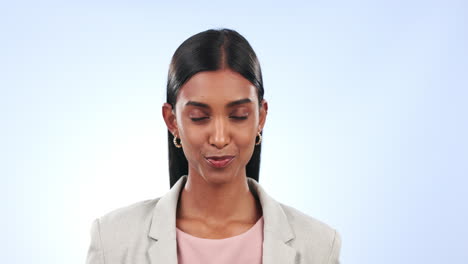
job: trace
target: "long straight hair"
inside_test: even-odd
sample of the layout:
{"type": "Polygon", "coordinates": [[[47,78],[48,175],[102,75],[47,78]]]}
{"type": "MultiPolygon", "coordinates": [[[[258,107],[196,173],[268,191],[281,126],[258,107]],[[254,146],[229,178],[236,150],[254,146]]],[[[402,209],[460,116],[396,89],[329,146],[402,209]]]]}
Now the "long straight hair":
{"type": "MultiPolygon", "coordinates": [[[[254,85],[257,89],[258,101],[260,108],[264,93],[262,75],[260,65],[256,55],[254,51],[246,39],[236,31],[229,29],[211,29],[194,35],[183,42],[176,50],[171,61],[168,74],[167,89],[167,96],[166,100],[175,110],[176,99],[180,89],[192,76],[199,72],[206,71],[214,71],[222,69],[229,69],[240,74],[254,85]]],[[[173,136],[168,130],[168,147],[170,182],[170,188],[179,180],[181,176],[188,174],[188,163],[182,148],[176,148],[173,143],[173,136]]],[[[261,148],[261,144],[255,146],[252,156],[246,167],[246,176],[259,181],[260,160],[261,148]]]]}

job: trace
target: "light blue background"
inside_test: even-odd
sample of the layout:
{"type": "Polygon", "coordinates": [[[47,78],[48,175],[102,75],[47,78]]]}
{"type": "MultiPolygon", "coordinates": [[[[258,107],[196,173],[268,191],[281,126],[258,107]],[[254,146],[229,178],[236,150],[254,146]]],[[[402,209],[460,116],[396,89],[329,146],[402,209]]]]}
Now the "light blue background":
{"type": "Polygon", "coordinates": [[[270,107],[265,130],[260,182],[273,197],[331,225],[339,231],[343,240],[341,259],[343,263],[426,263],[468,263],[468,139],[468,53],[468,5],[466,1],[243,1],[219,2],[199,1],[170,3],[166,1],[67,1],[3,1],[0,8],[0,77],[1,221],[1,263],[84,263],[89,241],[89,229],[93,219],[115,208],[162,195],[168,190],[166,129],[161,116],[161,106],[165,99],[166,76],[171,56],[184,39],[208,28],[226,27],[236,29],[249,40],[261,62],[267,99],[270,107]]]}

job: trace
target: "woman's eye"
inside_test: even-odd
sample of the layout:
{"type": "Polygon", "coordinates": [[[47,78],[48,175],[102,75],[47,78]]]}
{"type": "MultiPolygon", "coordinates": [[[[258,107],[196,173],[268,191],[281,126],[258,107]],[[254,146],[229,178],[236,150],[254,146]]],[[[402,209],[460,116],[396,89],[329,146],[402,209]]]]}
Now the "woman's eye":
{"type": "Polygon", "coordinates": [[[231,116],[229,117],[235,119],[240,120],[246,120],[247,118],[247,116],[231,116]]]}
{"type": "Polygon", "coordinates": [[[209,118],[207,117],[200,117],[196,118],[190,118],[191,120],[195,122],[200,121],[207,119],[209,118]]]}

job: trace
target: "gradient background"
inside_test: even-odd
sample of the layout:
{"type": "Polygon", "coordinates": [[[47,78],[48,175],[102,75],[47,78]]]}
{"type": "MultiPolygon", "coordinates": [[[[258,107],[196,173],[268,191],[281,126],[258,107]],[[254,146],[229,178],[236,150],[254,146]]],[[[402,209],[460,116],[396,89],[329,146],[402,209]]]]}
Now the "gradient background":
{"type": "Polygon", "coordinates": [[[2,1],[0,8],[0,100],[1,250],[1,263],[84,263],[89,243],[91,221],[111,210],[142,200],[160,196],[168,191],[166,130],[161,114],[169,62],[174,50],[189,36],[209,28],[226,27],[236,29],[249,40],[261,62],[267,99],[270,107],[265,129],[260,182],[271,196],[335,227],[343,238],[341,257],[343,263],[468,263],[468,103],[468,5],[466,1],[285,1],[179,2],[159,1],[14,1],[2,1]]]}

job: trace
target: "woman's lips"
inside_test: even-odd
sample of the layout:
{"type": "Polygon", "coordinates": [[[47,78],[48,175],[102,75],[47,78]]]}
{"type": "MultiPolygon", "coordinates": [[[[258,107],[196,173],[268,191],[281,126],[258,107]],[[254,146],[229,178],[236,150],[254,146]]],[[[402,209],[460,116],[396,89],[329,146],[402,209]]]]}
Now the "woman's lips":
{"type": "Polygon", "coordinates": [[[205,159],[208,163],[211,166],[217,168],[222,168],[227,166],[233,160],[235,156],[213,156],[209,157],[205,157],[205,159]]]}

